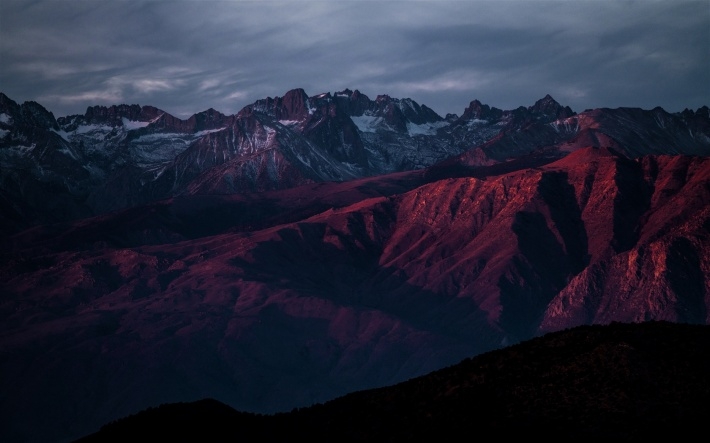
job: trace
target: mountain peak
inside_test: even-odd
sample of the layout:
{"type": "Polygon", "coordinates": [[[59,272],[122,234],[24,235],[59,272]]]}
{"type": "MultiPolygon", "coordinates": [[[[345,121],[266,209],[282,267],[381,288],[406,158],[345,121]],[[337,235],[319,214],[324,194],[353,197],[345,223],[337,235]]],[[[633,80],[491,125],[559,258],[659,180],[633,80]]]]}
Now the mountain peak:
{"type": "Polygon", "coordinates": [[[385,94],[380,94],[382,95],[378,95],[375,100],[376,103],[388,103],[392,101],[392,99],[389,95],[385,94]]]}
{"type": "Polygon", "coordinates": [[[353,116],[362,116],[366,110],[370,109],[372,102],[367,96],[356,89],[354,91],[347,88],[342,91],[335,92],[334,96],[339,105],[345,110],[348,115],[353,116]]]}
{"type": "Polygon", "coordinates": [[[474,99],[464,111],[462,118],[469,120],[482,120],[487,119],[489,116],[490,118],[491,110],[490,106],[481,103],[478,99],[474,99]]]}
{"type": "Polygon", "coordinates": [[[296,88],[288,91],[282,98],[284,103],[290,103],[298,105],[301,105],[306,103],[308,99],[308,96],[304,89],[300,88],[296,88]]]}
{"type": "Polygon", "coordinates": [[[546,94],[542,99],[537,100],[533,106],[528,109],[534,110],[538,110],[555,109],[561,107],[561,106],[550,94],[546,94]]]}
{"type": "Polygon", "coordinates": [[[40,127],[57,129],[58,127],[56,120],[52,112],[51,112],[35,101],[26,101],[21,106],[21,112],[24,120],[28,123],[36,125],[40,127]]]}
{"type": "Polygon", "coordinates": [[[258,100],[241,111],[239,115],[245,115],[247,109],[252,112],[263,113],[269,115],[278,120],[301,120],[308,115],[308,106],[309,98],[304,89],[300,88],[295,88],[286,92],[283,97],[267,98],[258,100]]]}
{"type": "Polygon", "coordinates": [[[546,94],[542,99],[536,101],[534,105],[528,108],[528,110],[537,113],[542,114],[546,116],[553,117],[556,119],[565,118],[575,115],[575,113],[568,107],[564,107],[553,98],[550,94],[546,94]]]}
{"type": "MultiPolygon", "coordinates": [[[[347,88],[341,91],[337,91],[336,94],[335,92],[336,96],[350,96],[355,92],[347,88]]],[[[357,91],[358,90],[354,91],[357,92],[357,91]]]]}
{"type": "Polygon", "coordinates": [[[283,97],[292,96],[290,95],[298,96],[302,96],[309,97],[303,88],[295,88],[286,92],[283,97]]]}
{"type": "Polygon", "coordinates": [[[14,107],[20,106],[18,104],[11,99],[5,94],[1,92],[0,93],[0,109],[2,109],[3,105],[8,104],[14,107]]]}
{"type": "Polygon", "coordinates": [[[478,99],[474,99],[463,112],[462,119],[467,120],[489,120],[498,118],[502,115],[502,111],[500,109],[493,107],[492,109],[490,106],[482,104],[478,99]]]}

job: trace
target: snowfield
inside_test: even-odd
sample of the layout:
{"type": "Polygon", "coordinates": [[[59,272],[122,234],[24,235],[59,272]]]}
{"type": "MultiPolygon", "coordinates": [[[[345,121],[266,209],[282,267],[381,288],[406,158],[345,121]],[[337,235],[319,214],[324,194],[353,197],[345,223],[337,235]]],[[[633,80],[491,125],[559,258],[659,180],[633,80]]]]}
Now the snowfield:
{"type": "Polygon", "coordinates": [[[371,132],[373,133],[377,131],[377,128],[383,120],[383,118],[369,115],[363,115],[356,117],[351,117],[352,120],[361,132],[371,132]]]}

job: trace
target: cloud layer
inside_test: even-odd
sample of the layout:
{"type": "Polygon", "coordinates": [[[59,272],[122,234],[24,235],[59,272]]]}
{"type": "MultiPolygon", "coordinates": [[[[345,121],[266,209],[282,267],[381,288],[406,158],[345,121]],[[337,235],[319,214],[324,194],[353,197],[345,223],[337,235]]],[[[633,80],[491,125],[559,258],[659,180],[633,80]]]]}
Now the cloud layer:
{"type": "Polygon", "coordinates": [[[373,98],[379,94],[411,98],[441,113],[460,112],[474,99],[505,109],[528,105],[548,93],[577,111],[595,107],[635,106],[645,108],[661,106],[672,112],[710,104],[710,3],[706,1],[504,1],[256,1],[120,0],[109,2],[90,0],[4,0],[0,17],[0,90],[16,101],[36,100],[59,116],[83,112],[89,104],[151,104],[182,118],[211,107],[230,115],[256,99],[279,95],[299,86],[310,94],[356,88],[373,98]]]}

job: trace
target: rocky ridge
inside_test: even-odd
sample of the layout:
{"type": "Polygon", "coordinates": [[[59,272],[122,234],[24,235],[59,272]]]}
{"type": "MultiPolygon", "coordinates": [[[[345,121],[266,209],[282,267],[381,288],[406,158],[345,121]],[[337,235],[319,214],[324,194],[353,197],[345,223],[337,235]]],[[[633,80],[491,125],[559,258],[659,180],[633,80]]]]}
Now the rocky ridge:
{"type": "Polygon", "coordinates": [[[85,114],[56,118],[36,102],[19,105],[4,95],[0,95],[0,161],[4,171],[0,178],[0,199],[3,203],[5,232],[14,232],[33,224],[69,220],[134,206],[178,195],[248,192],[288,188],[312,182],[341,181],[407,170],[420,170],[440,163],[444,169],[459,168],[469,174],[470,167],[489,166],[533,154],[542,163],[559,158],[578,148],[588,146],[611,147],[631,156],[668,153],[691,154],[705,153],[710,145],[710,126],[707,108],[672,115],[659,108],[649,111],[623,108],[590,110],[578,115],[548,95],[531,106],[504,111],[473,100],[461,116],[448,115],[446,119],[410,99],[396,99],[383,94],[372,100],[355,89],[309,96],[299,88],[279,97],[259,100],[231,117],[210,109],[183,120],[148,105],[90,106],[85,114]]]}

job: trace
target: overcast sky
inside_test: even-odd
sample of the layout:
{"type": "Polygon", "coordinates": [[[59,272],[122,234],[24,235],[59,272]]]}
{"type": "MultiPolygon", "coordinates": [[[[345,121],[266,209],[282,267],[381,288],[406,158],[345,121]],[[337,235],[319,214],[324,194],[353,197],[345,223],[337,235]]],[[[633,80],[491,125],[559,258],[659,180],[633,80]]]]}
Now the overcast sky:
{"type": "Polygon", "coordinates": [[[135,104],[152,105],[183,118],[211,107],[230,115],[258,98],[281,96],[290,89],[302,87],[309,95],[356,88],[373,99],[380,94],[412,99],[441,113],[461,113],[473,98],[505,110],[528,105],[547,94],[578,112],[588,108],[629,106],[649,109],[659,105],[672,112],[710,104],[710,0],[569,1],[518,0],[470,1],[278,1],[119,0],[2,0],[0,7],[0,90],[17,102],[36,100],[58,116],[85,112],[87,105],[135,104]]]}

